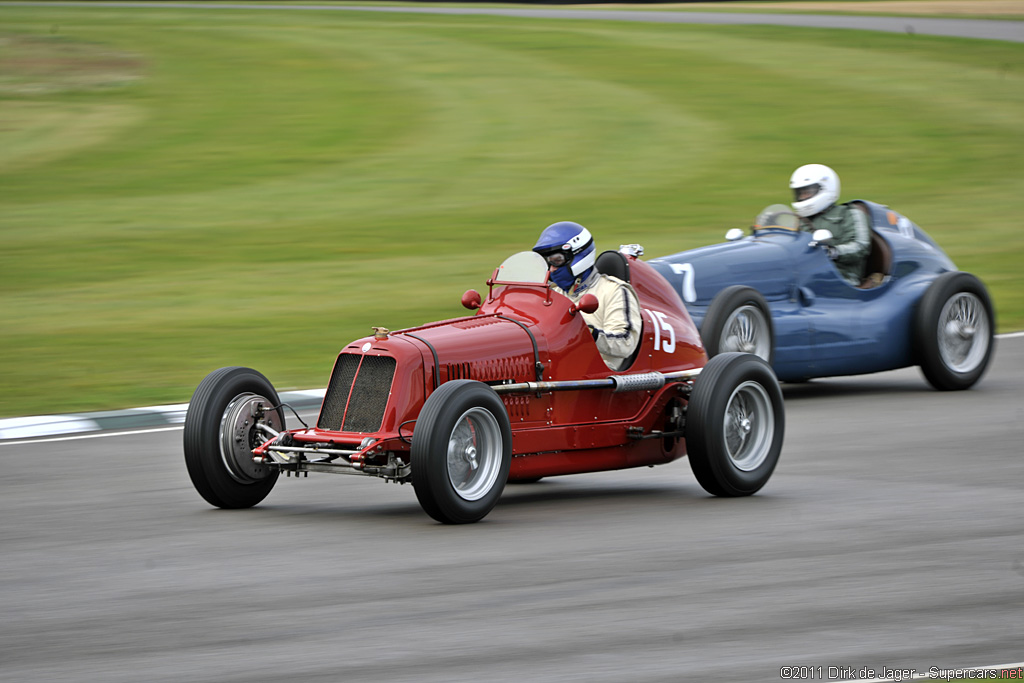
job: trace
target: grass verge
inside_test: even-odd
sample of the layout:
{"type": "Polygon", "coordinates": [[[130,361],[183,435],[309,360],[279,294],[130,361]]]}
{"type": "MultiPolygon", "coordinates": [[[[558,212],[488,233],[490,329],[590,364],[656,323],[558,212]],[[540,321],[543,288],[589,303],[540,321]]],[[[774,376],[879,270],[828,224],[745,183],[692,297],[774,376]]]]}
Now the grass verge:
{"type": "Polygon", "coordinates": [[[282,389],[324,386],[337,349],[377,325],[396,328],[460,314],[460,292],[480,284],[505,254],[530,246],[547,223],[568,218],[589,226],[603,248],[641,241],[651,257],[717,241],[728,227],[745,226],[766,203],[786,200],[788,173],[803,162],[829,163],[841,173],[846,198],[865,197],[891,205],[924,226],[962,268],[980,275],[994,295],[1001,331],[1024,329],[1024,237],[1017,225],[1024,180],[1024,47],[1001,43],[849,31],[386,14],[115,8],[0,7],[0,349],[0,417],[185,401],[203,375],[221,365],[256,366],[282,389]]]}

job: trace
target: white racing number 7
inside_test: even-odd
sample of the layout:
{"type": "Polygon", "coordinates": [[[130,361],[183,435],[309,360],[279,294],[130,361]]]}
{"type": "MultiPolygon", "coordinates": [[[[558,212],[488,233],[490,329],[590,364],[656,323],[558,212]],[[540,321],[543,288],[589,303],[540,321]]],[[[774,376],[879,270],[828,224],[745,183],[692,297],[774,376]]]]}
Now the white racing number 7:
{"type": "Polygon", "coordinates": [[[693,265],[689,263],[677,264],[679,263],[671,263],[670,266],[673,272],[682,276],[681,293],[684,302],[691,303],[697,300],[695,288],[695,271],[693,265]]]}
{"type": "Polygon", "coordinates": [[[675,330],[668,321],[667,316],[662,312],[643,309],[649,315],[653,325],[654,335],[654,351],[662,350],[666,353],[671,354],[675,352],[676,344],[676,339],[675,330]]]}

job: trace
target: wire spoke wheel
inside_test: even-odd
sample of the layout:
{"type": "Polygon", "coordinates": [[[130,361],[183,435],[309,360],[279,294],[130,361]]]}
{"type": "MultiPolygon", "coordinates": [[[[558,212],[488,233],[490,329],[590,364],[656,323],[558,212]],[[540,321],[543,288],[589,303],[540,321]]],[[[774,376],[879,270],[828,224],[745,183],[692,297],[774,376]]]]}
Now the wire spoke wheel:
{"type": "Polygon", "coordinates": [[[722,353],[745,353],[755,355],[772,365],[774,354],[774,330],[769,307],[763,296],[756,289],[741,285],[734,285],[724,289],[713,298],[702,321],[700,332],[707,355],[712,357],[722,353]]]}
{"type": "Polygon", "coordinates": [[[745,472],[755,471],[768,457],[767,444],[771,443],[774,430],[774,414],[770,399],[764,387],[756,382],[748,381],[736,388],[729,399],[724,426],[724,440],[729,458],[738,469],[745,472]]]}
{"type": "Polygon", "coordinates": [[[447,453],[447,465],[449,480],[456,493],[463,499],[469,501],[479,500],[492,488],[499,475],[502,457],[501,450],[502,442],[498,422],[490,412],[481,408],[472,408],[464,413],[459,419],[449,439],[447,453]]]}
{"type": "Polygon", "coordinates": [[[412,481],[417,498],[425,512],[437,521],[448,524],[475,523],[488,514],[497,502],[507,481],[511,465],[512,439],[510,422],[503,402],[490,387],[480,382],[468,380],[454,380],[442,384],[427,399],[417,420],[412,439],[411,455],[412,481]]]}
{"type": "Polygon", "coordinates": [[[735,309],[726,321],[719,346],[719,352],[735,352],[750,353],[767,360],[770,352],[770,332],[767,320],[763,312],[758,308],[752,305],[745,305],[735,309]]]}
{"type": "Polygon", "coordinates": [[[981,300],[974,294],[967,292],[960,292],[947,301],[939,315],[937,334],[940,355],[947,366],[957,372],[969,372],[978,366],[986,355],[990,330],[981,300]]]}
{"type": "Polygon", "coordinates": [[[285,430],[285,422],[276,392],[270,382],[258,371],[242,367],[227,367],[211,372],[198,386],[189,404],[183,432],[183,446],[187,470],[195,488],[206,501],[217,507],[232,509],[253,507],[266,497],[278,479],[278,470],[254,459],[253,450],[266,441],[271,435],[285,430]]]}
{"type": "Polygon", "coordinates": [[[922,372],[932,386],[940,390],[962,390],[973,386],[986,371],[993,351],[995,322],[993,309],[987,290],[978,278],[966,272],[954,271],[944,273],[931,283],[918,303],[913,322],[913,336],[915,352],[922,372]]]}
{"type": "Polygon", "coordinates": [[[781,453],[785,425],[782,393],[774,374],[766,361],[752,354],[728,352],[711,358],[696,381],[687,407],[686,442],[691,469],[701,486],[712,495],[733,497],[750,495],[761,489],[769,479],[781,453]]]}

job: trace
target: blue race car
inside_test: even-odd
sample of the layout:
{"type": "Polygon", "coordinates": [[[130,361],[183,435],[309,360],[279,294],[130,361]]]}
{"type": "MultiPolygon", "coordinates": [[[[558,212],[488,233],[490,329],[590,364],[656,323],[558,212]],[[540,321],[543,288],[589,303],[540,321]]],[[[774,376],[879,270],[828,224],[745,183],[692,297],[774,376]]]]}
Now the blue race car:
{"type": "Polygon", "coordinates": [[[790,206],[772,204],[758,215],[750,235],[737,228],[726,233],[726,242],[651,260],[650,264],[672,284],[698,327],[709,357],[725,351],[751,352],[769,361],[781,381],[799,382],[816,377],[862,374],[918,365],[929,382],[939,390],[967,389],[978,381],[987,368],[992,354],[995,323],[991,299],[979,278],[959,270],[937,244],[916,224],[885,206],[860,199],[849,203],[867,214],[871,232],[871,249],[863,281],[855,287],[841,277],[824,249],[833,235],[826,230],[804,232],[790,206]]]}

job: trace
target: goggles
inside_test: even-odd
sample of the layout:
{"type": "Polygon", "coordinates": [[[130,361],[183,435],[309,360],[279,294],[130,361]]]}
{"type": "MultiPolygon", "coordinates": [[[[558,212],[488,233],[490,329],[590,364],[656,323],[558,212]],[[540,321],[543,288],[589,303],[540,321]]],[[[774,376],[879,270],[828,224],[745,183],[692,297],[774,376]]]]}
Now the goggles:
{"type": "Polygon", "coordinates": [[[564,266],[572,261],[573,256],[570,250],[561,247],[554,250],[551,250],[541,253],[550,267],[556,268],[564,266]]]}

